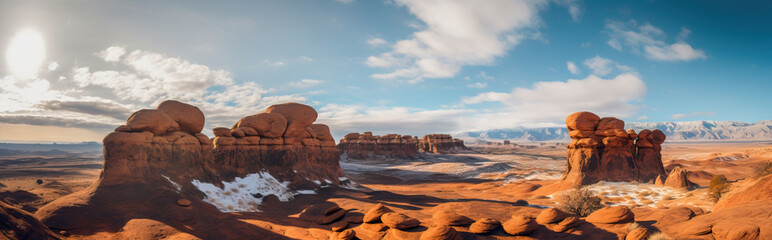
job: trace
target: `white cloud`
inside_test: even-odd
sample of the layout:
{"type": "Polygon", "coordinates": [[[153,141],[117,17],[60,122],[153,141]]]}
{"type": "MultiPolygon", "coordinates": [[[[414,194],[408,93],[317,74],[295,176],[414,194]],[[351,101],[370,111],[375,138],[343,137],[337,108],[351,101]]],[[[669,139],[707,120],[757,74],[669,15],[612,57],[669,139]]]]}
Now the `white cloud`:
{"type": "Polygon", "coordinates": [[[310,57],[304,56],[302,56],[298,58],[302,61],[308,61],[306,62],[314,61],[314,59],[310,57]]]}
{"type": "Polygon", "coordinates": [[[607,43],[614,49],[622,51],[625,46],[633,53],[643,55],[649,59],[659,61],[689,61],[699,59],[705,59],[706,56],[703,50],[693,48],[690,44],[686,43],[686,39],[691,32],[688,28],[682,28],[677,37],[675,43],[669,44],[664,41],[665,37],[664,31],[650,24],[639,25],[634,20],[628,23],[624,23],[619,21],[609,21],[605,27],[610,38],[607,43]]]}
{"type": "Polygon", "coordinates": [[[405,7],[427,26],[412,34],[412,38],[397,41],[390,52],[368,58],[365,64],[371,67],[389,69],[390,73],[373,74],[373,78],[386,79],[399,79],[440,78],[447,78],[455,76],[463,66],[494,64],[495,58],[503,55],[527,35],[539,35],[525,32],[526,29],[536,27],[539,22],[538,11],[548,3],[542,0],[533,1],[519,0],[494,0],[485,4],[480,4],[474,1],[452,0],[444,1],[396,0],[396,4],[405,7]]]}
{"type": "Polygon", "coordinates": [[[318,121],[326,123],[332,127],[331,129],[334,135],[339,137],[351,132],[355,132],[372,131],[376,134],[382,134],[393,133],[419,135],[431,133],[445,133],[458,130],[460,126],[458,119],[475,111],[472,110],[460,109],[449,109],[433,110],[399,107],[367,107],[360,105],[350,105],[328,104],[318,109],[319,113],[318,121]]]}
{"type": "Polygon", "coordinates": [[[270,66],[282,66],[286,65],[286,63],[282,61],[271,61],[266,59],[266,60],[263,61],[264,64],[270,66]]]}
{"type": "Polygon", "coordinates": [[[675,120],[686,118],[699,117],[705,117],[714,116],[715,114],[715,112],[694,112],[690,113],[683,113],[675,114],[671,115],[671,118],[675,120]]]}
{"type": "Polygon", "coordinates": [[[530,88],[516,88],[509,92],[485,92],[472,97],[462,98],[462,103],[466,105],[490,102],[499,103],[501,107],[475,116],[476,121],[469,123],[465,128],[474,129],[485,129],[514,127],[524,123],[530,123],[543,121],[550,122],[561,119],[573,112],[580,111],[592,111],[602,115],[610,116],[629,117],[639,110],[639,106],[634,103],[643,97],[647,91],[646,85],[636,73],[624,73],[610,79],[605,79],[592,75],[584,79],[571,79],[567,81],[543,82],[536,83],[530,88]]]}
{"type": "Polygon", "coordinates": [[[348,4],[353,2],[356,0],[335,0],[336,2],[345,3],[343,4],[348,4]]]}
{"type": "Polygon", "coordinates": [[[675,43],[668,46],[659,47],[661,46],[647,46],[644,48],[648,58],[656,60],[665,61],[689,61],[695,59],[705,59],[706,56],[703,50],[696,50],[692,48],[689,44],[681,43],[675,43]]]}
{"type": "Polygon", "coordinates": [[[59,65],[57,62],[53,61],[51,62],[50,62],[47,68],[50,71],[54,71],[58,69],[59,65]]]}
{"type": "Polygon", "coordinates": [[[293,87],[300,88],[305,88],[315,86],[320,84],[324,82],[325,81],[313,79],[301,79],[303,80],[292,82],[289,85],[293,87]]]}
{"type": "Polygon", "coordinates": [[[476,82],[474,83],[465,85],[469,88],[487,88],[488,86],[488,84],[483,82],[476,82]]]}
{"type": "Polygon", "coordinates": [[[574,21],[576,22],[580,21],[584,10],[583,9],[580,1],[578,0],[557,0],[557,4],[567,7],[569,13],[574,21]]]}
{"type": "Polygon", "coordinates": [[[387,41],[381,38],[372,38],[368,40],[367,39],[367,43],[372,46],[379,46],[384,45],[388,43],[387,41]]]}
{"type": "Polygon", "coordinates": [[[630,67],[621,65],[612,60],[600,57],[596,55],[595,57],[587,59],[582,63],[592,70],[593,74],[600,76],[604,76],[612,73],[615,69],[624,72],[630,72],[634,70],[630,67]]]}
{"type": "MultiPolygon", "coordinates": [[[[127,54],[123,47],[111,47],[96,54],[101,59],[111,64],[108,69],[97,70],[90,67],[82,67],[74,69],[71,76],[60,76],[55,90],[51,88],[51,83],[45,79],[21,80],[8,76],[0,78],[0,108],[0,122],[90,128],[108,131],[126,120],[129,112],[143,108],[153,108],[161,101],[172,99],[190,103],[202,109],[207,117],[207,129],[217,126],[229,126],[245,115],[255,113],[271,105],[286,102],[305,102],[306,98],[298,94],[280,95],[270,96],[274,89],[264,89],[256,82],[235,82],[227,71],[212,69],[208,66],[192,63],[187,60],[149,51],[135,50],[127,54]]],[[[304,84],[315,84],[317,80],[310,80],[304,84]]]]}
{"type": "Polygon", "coordinates": [[[112,46],[96,54],[101,58],[101,59],[107,62],[118,62],[125,53],[126,55],[126,51],[124,47],[116,46],[112,46]]]}
{"type": "Polygon", "coordinates": [[[565,64],[567,64],[567,69],[573,74],[579,74],[579,70],[575,63],[571,61],[569,61],[565,64]]]}

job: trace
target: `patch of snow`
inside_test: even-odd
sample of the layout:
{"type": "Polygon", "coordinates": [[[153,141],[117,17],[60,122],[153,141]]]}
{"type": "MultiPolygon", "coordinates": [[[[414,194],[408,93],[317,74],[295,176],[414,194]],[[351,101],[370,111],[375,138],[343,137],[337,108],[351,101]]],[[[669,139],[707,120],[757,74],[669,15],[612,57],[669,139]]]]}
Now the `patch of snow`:
{"type": "Polygon", "coordinates": [[[216,206],[221,212],[255,212],[259,211],[257,207],[261,204],[264,197],[268,195],[276,195],[280,201],[289,201],[296,194],[288,188],[289,182],[280,182],[267,172],[259,172],[247,175],[243,178],[236,178],[231,182],[222,182],[224,187],[222,189],[212,184],[195,180],[191,181],[194,186],[206,194],[204,201],[216,206]]]}
{"type": "Polygon", "coordinates": [[[317,180],[313,180],[313,182],[317,185],[321,185],[321,181],[317,180]]]}
{"type": "Polygon", "coordinates": [[[172,185],[176,190],[176,191],[178,194],[181,190],[181,186],[177,183],[173,181],[168,177],[162,174],[160,175],[165,178],[168,182],[172,184],[172,185]]]}
{"type": "Polygon", "coordinates": [[[349,179],[346,177],[339,177],[339,181],[345,181],[349,179]]]}
{"type": "Polygon", "coordinates": [[[314,190],[298,190],[296,191],[296,195],[299,194],[305,194],[307,195],[314,194],[318,193],[314,190]]]}

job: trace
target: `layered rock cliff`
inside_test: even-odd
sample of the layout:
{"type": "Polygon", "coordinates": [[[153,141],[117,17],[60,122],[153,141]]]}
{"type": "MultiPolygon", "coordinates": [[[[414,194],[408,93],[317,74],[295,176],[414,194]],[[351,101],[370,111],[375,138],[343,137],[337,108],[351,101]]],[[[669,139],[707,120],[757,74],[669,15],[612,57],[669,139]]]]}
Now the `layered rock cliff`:
{"type": "Polygon", "coordinates": [[[562,178],[564,182],[573,185],[581,185],[594,183],[600,181],[631,181],[648,182],[665,173],[661,158],[661,145],[665,140],[665,135],[659,130],[644,130],[637,134],[632,129],[624,131],[624,121],[611,117],[601,118],[591,112],[578,112],[567,116],[566,121],[567,129],[572,140],[567,146],[567,169],[562,178]]]}
{"type": "Polygon", "coordinates": [[[340,140],[338,147],[341,154],[345,154],[348,158],[357,159],[365,159],[376,156],[399,158],[412,158],[418,153],[418,140],[410,135],[389,134],[382,136],[372,135],[372,132],[364,132],[363,134],[355,133],[350,133],[340,140]]]}
{"type": "Polygon", "coordinates": [[[132,114],[125,125],[119,127],[104,138],[104,166],[97,181],[85,190],[58,199],[37,211],[35,215],[51,228],[77,232],[115,231],[132,219],[144,218],[156,220],[177,227],[201,225],[199,230],[206,236],[206,229],[232,223],[235,219],[223,220],[216,217],[220,212],[256,211],[265,196],[273,195],[284,202],[301,193],[312,192],[322,185],[346,184],[348,181],[338,162],[339,156],[328,127],[322,124],[314,124],[317,114],[313,108],[302,104],[290,103],[271,106],[265,112],[241,118],[232,128],[215,128],[213,141],[201,132],[205,119],[203,114],[197,107],[176,101],[165,101],[155,109],[143,109],[132,114]]]}
{"type": "Polygon", "coordinates": [[[460,151],[469,150],[464,144],[463,140],[458,139],[454,139],[451,135],[447,134],[430,134],[428,135],[424,135],[420,140],[419,138],[418,147],[419,149],[429,153],[437,153],[441,154],[450,153],[456,153],[460,151]]]}

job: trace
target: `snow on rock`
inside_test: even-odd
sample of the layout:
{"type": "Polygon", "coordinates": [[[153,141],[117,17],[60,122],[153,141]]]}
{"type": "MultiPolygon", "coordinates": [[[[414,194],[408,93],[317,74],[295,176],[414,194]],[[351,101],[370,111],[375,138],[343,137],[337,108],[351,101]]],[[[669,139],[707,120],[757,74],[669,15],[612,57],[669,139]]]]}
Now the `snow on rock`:
{"type": "Polygon", "coordinates": [[[277,196],[280,201],[289,201],[295,194],[315,194],[313,190],[306,191],[302,190],[296,192],[289,189],[288,186],[289,182],[280,182],[267,172],[260,172],[247,175],[243,178],[236,178],[231,182],[223,182],[224,188],[219,188],[213,184],[202,182],[194,179],[191,184],[207,195],[203,200],[213,205],[223,212],[258,212],[258,206],[262,203],[263,197],[271,194],[277,196]]]}
{"type": "Polygon", "coordinates": [[[162,174],[161,176],[167,180],[175,189],[178,194],[181,190],[181,186],[177,183],[171,180],[169,177],[162,174]]]}

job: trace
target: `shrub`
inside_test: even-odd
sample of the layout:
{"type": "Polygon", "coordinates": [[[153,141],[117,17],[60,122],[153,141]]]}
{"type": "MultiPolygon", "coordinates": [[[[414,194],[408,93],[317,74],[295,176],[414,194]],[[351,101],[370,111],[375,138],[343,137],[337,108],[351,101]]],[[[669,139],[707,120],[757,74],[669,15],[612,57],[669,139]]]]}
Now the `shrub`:
{"type": "Polygon", "coordinates": [[[765,162],[761,163],[754,167],[754,170],[756,177],[762,177],[767,175],[772,174],[772,161],[767,161],[769,162],[765,162]]]}
{"type": "Polygon", "coordinates": [[[601,202],[601,198],[597,196],[594,192],[588,189],[580,187],[564,194],[560,196],[559,201],[559,208],[564,211],[578,215],[584,217],[597,210],[605,206],[601,202]]]}
{"type": "Polygon", "coordinates": [[[660,232],[656,232],[649,235],[648,240],[668,240],[668,238],[664,233],[660,232]]]}
{"type": "Polygon", "coordinates": [[[713,179],[711,180],[710,185],[708,191],[709,196],[715,201],[718,201],[725,193],[729,191],[730,184],[729,183],[727,179],[724,175],[714,175],[713,179]]]}

